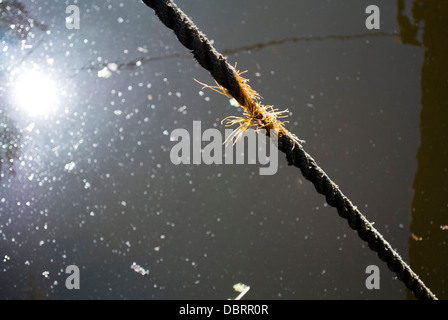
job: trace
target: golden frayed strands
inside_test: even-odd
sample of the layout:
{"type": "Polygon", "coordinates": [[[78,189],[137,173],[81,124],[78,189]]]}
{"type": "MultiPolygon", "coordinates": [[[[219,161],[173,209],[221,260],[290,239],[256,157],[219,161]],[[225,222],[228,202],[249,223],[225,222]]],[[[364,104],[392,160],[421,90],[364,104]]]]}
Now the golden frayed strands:
{"type": "Polygon", "coordinates": [[[287,121],[280,121],[279,118],[285,118],[289,112],[288,110],[279,111],[279,110],[270,105],[266,106],[261,103],[261,97],[256,91],[252,89],[248,83],[249,80],[240,76],[247,71],[241,72],[235,70],[235,75],[241,89],[242,95],[239,102],[235,97],[233,97],[227,89],[218,84],[215,86],[210,86],[195,80],[206,88],[211,89],[230,98],[235,100],[244,111],[243,116],[229,116],[222,120],[222,124],[225,122],[226,126],[231,126],[238,125],[238,128],[234,130],[232,134],[228,137],[225,143],[227,143],[235,138],[234,143],[249,129],[253,128],[257,131],[264,128],[269,134],[273,130],[278,136],[285,135],[298,144],[304,143],[303,141],[298,139],[295,135],[288,131],[284,126],[287,121]]]}

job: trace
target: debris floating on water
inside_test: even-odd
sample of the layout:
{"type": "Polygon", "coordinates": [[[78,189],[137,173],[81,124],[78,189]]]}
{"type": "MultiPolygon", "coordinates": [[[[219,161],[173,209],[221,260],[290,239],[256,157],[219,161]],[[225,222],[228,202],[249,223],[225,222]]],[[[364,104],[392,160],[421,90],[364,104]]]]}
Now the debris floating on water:
{"type": "Polygon", "coordinates": [[[74,169],[76,165],[75,162],[72,161],[72,162],[65,164],[64,169],[69,172],[73,170],[74,169]]]}
{"type": "Polygon", "coordinates": [[[131,266],[132,269],[136,272],[144,276],[145,276],[149,274],[149,270],[146,270],[139,265],[137,265],[134,261],[133,264],[131,266]]]}
{"type": "Polygon", "coordinates": [[[105,66],[102,70],[98,71],[98,77],[107,79],[111,77],[112,74],[110,70],[106,67],[105,66]]]}
{"type": "Polygon", "coordinates": [[[233,288],[236,292],[241,293],[235,299],[235,300],[239,300],[250,290],[250,286],[240,283],[238,283],[234,285],[233,288]]]}
{"type": "Polygon", "coordinates": [[[418,236],[413,233],[411,233],[411,236],[413,240],[418,241],[422,241],[423,239],[423,238],[418,236]]]}

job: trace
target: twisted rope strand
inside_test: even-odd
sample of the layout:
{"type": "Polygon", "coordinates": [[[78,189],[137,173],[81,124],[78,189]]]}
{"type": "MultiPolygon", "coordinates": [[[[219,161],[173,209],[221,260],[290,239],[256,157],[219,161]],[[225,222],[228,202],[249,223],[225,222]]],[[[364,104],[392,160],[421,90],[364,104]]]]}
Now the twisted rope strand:
{"type": "MultiPolygon", "coordinates": [[[[339,188],[317,164],[313,158],[306,152],[300,144],[289,135],[284,134],[278,136],[278,149],[286,154],[288,164],[299,168],[306,179],[312,182],[318,192],[325,196],[327,203],[331,206],[336,208],[340,216],[348,221],[349,226],[358,232],[359,237],[368,243],[370,249],[376,252],[381,260],[385,261],[391,271],[395,272],[397,276],[418,299],[431,300],[438,299],[431,291],[403,260],[400,256],[342,192],[339,188]]],[[[158,17],[168,28],[172,29],[181,43],[193,53],[194,57],[202,67],[209,71],[216,82],[242,106],[256,105],[247,90],[238,80],[239,74],[227,61],[225,57],[216,51],[208,39],[182,11],[171,0],[142,0],[145,4],[153,9],[158,17]]],[[[266,132],[269,136],[269,127],[266,127],[266,132]]]]}

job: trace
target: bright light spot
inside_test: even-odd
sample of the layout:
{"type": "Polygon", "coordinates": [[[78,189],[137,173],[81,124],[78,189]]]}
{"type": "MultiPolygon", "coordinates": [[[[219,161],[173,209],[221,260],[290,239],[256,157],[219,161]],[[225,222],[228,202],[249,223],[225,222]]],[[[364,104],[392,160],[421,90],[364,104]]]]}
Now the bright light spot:
{"type": "Polygon", "coordinates": [[[58,109],[59,99],[59,95],[56,83],[50,78],[42,72],[35,70],[31,70],[18,73],[17,78],[16,78],[13,92],[16,105],[30,116],[43,116],[55,111],[58,109]]]}

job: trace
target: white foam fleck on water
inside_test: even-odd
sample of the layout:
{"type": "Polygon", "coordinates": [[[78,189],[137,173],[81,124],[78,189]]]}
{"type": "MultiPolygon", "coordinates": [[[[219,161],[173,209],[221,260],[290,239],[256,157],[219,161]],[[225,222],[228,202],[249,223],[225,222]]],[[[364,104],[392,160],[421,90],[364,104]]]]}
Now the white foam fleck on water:
{"type": "Polygon", "coordinates": [[[72,162],[66,164],[64,168],[65,170],[69,172],[73,170],[74,169],[76,164],[72,161],[72,162]]]}

